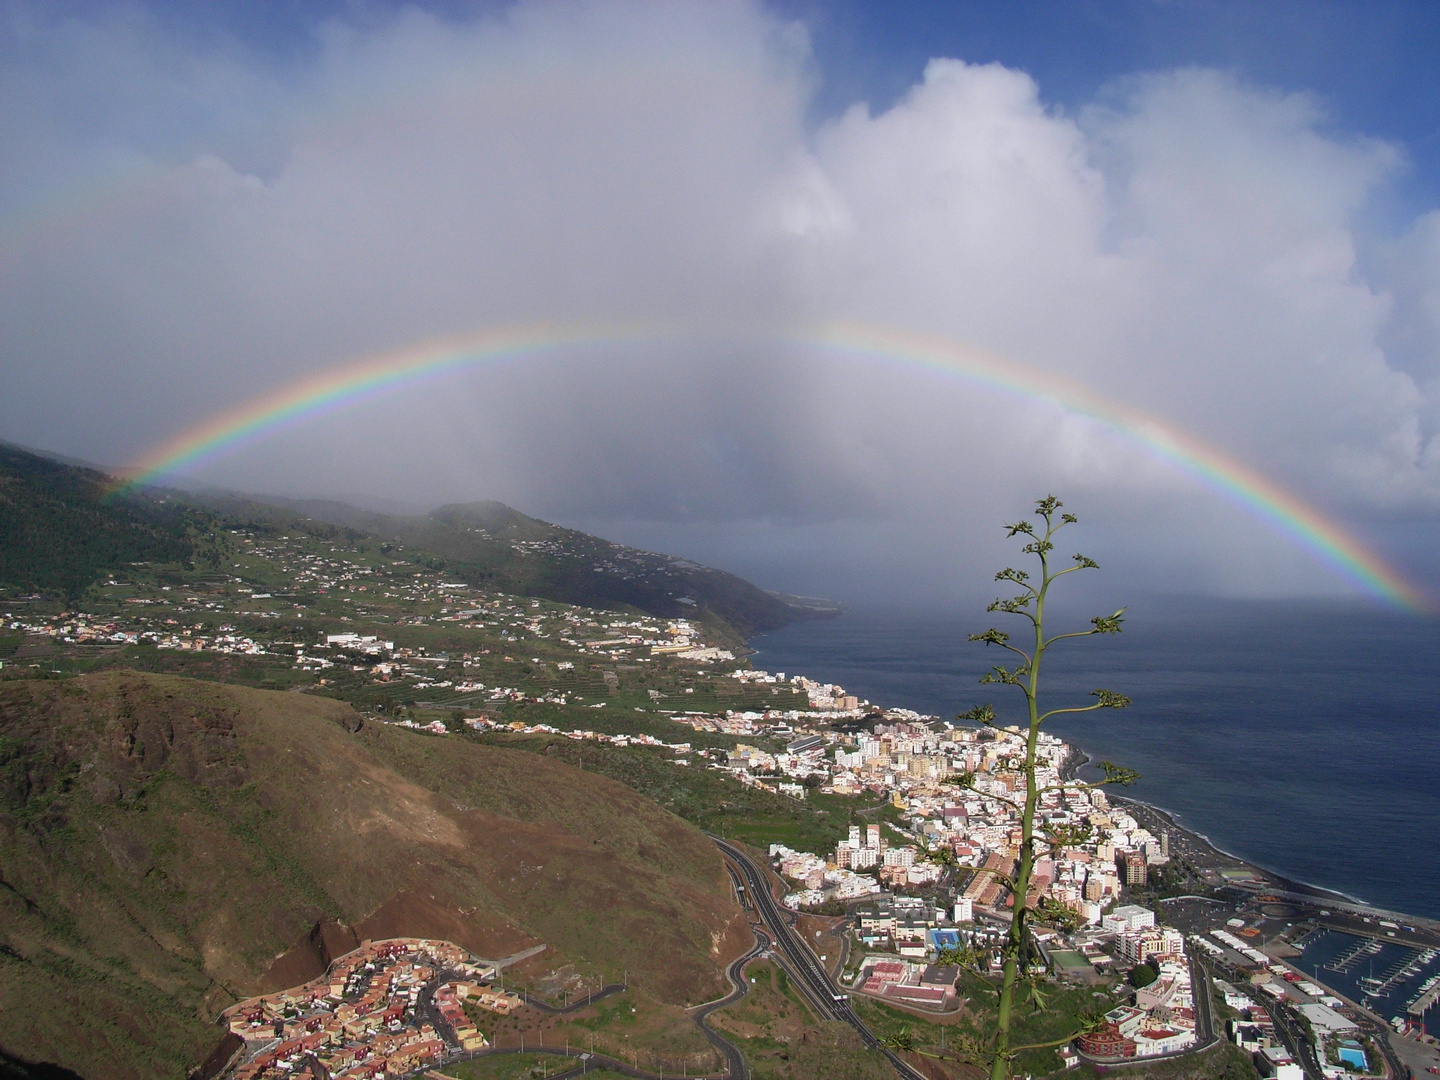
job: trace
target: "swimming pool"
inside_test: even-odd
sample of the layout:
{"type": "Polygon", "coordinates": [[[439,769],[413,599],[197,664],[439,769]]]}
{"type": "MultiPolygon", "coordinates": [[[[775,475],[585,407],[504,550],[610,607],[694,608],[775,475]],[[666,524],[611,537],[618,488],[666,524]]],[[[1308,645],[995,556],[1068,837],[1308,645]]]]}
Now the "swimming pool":
{"type": "Polygon", "coordinates": [[[1368,1071],[1368,1061],[1364,1051],[1357,1047],[1344,1046],[1339,1048],[1337,1052],[1341,1061],[1345,1063],[1356,1067],[1363,1071],[1368,1071]]]}

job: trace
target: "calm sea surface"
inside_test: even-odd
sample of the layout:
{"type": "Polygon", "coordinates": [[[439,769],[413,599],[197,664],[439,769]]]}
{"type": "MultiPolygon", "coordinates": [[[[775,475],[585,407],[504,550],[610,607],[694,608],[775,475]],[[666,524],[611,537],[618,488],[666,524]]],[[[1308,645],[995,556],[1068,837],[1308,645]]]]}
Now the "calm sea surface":
{"type": "MultiPolygon", "coordinates": [[[[1144,778],[1125,793],[1164,808],[1225,850],[1274,871],[1394,910],[1440,918],[1440,622],[1355,606],[1181,600],[1132,606],[1123,635],[1064,643],[1047,656],[1041,706],[1082,703],[1089,691],[1101,687],[1126,693],[1135,703],[1127,710],[1058,718],[1046,728],[1088,752],[1138,769],[1144,778]]],[[[799,624],[755,639],[756,667],[836,682],[876,703],[949,717],[979,702],[993,702],[1007,722],[1020,719],[1018,690],[977,684],[980,673],[1004,658],[998,649],[966,642],[965,635],[994,623],[1019,635],[1019,628],[978,608],[951,616],[853,612],[832,620],[799,624]]]]}

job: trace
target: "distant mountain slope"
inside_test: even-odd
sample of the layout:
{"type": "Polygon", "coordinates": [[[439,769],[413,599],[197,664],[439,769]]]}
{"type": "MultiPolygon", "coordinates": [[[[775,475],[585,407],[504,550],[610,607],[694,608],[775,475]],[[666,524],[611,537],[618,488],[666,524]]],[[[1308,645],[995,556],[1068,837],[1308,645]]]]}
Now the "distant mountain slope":
{"type": "Polygon", "coordinates": [[[214,515],[291,524],[302,518],[373,535],[443,560],[446,576],[511,593],[594,607],[629,606],[658,617],[719,620],[742,638],[800,620],[837,614],[838,608],[828,602],[767,592],[734,575],[678,557],[639,550],[532,518],[498,502],[447,505],[421,516],[388,515],[333,501],[302,501],[219,492],[194,493],[143,491],[113,502],[102,498],[110,478],[98,471],[0,443],[0,588],[74,598],[103,577],[136,563],[169,563],[199,560],[219,566],[227,543],[214,515]]]}
{"type": "Polygon", "coordinates": [[[137,500],[110,503],[101,500],[110,478],[95,470],[58,461],[0,443],[0,585],[21,591],[54,594],[73,598],[102,576],[136,562],[176,562],[192,558],[196,523],[175,507],[137,500]]]}
{"type": "MultiPolygon", "coordinates": [[[[491,586],[507,592],[594,607],[630,606],[659,617],[701,617],[711,613],[745,636],[801,620],[835,614],[837,609],[815,600],[789,597],[765,591],[737,576],[678,557],[639,550],[536,519],[498,502],[446,505],[420,517],[380,514],[338,502],[267,499],[267,503],[314,519],[369,533],[438,555],[445,560],[445,575],[471,584],[491,586]]],[[[208,495],[204,502],[229,513],[240,513],[242,504],[222,496],[208,495]]]]}
{"type": "Polygon", "coordinates": [[[71,679],[0,681],[0,1052],[57,1064],[92,1078],[182,1077],[209,1052],[220,1034],[208,1021],[237,997],[297,983],[322,971],[328,953],[359,937],[430,936],[454,939],[484,955],[502,955],[540,940],[548,963],[570,963],[614,978],[627,967],[636,992],[677,1004],[704,1000],[721,990],[723,965],[750,944],[715,851],[698,831],[618,783],[530,754],[366,723],[337,701],[128,672],[71,679]]]}

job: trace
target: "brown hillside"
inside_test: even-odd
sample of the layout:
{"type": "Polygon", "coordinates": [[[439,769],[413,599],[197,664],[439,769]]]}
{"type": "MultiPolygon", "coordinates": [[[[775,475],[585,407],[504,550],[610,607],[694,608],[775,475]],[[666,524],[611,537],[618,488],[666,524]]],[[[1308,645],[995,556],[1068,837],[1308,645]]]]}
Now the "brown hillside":
{"type": "Polygon", "coordinates": [[[356,937],[415,935],[451,937],[482,955],[497,956],[543,941],[551,957],[607,974],[628,968],[637,990],[674,1003],[702,999],[721,987],[723,965],[747,944],[715,850],[696,830],[619,784],[538,756],[367,723],[356,733],[354,712],[334,701],[119,671],[74,680],[0,682],[0,1048],[28,1059],[58,1062],[89,1077],[181,1076],[204,1057],[217,1035],[208,1022],[230,1000],[308,977],[356,937]]]}

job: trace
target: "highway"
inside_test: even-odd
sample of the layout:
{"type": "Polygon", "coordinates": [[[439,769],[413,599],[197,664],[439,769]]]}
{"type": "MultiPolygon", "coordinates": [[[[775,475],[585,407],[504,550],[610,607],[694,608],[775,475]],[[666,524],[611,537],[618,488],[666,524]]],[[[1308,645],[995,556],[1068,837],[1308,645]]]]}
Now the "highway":
{"type": "Polygon", "coordinates": [[[1323,1075],[1314,1054],[1312,1046],[1299,1025],[1297,1017],[1285,1002],[1273,1002],[1269,1007],[1269,1012],[1276,1030],[1285,1046],[1295,1058],[1308,1080],[1323,1080],[1323,1075]]]}
{"type": "Polygon", "coordinates": [[[1210,989],[1212,984],[1209,970],[1196,954],[1192,952],[1189,959],[1191,979],[1191,994],[1194,1007],[1196,1024],[1194,1050],[1206,1049],[1215,1042],[1216,1038],[1213,1021],[1213,1013],[1210,989]]]}
{"type": "Polygon", "coordinates": [[[880,1042],[853,1010],[847,997],[833,984],[814,953],[793,928],[790,915],[773,899],[764,870],[739,848],[719,837],[711,835],[711,839],[742,875],[755,912],[764,925],[774,943],[779,958],[793,981],[816,1009],[819,1016],[848,1024],[858,1033],[864,1045],[885,1055],[900,1076],[908,1080],[925,1080],[924,1076],[880,1042]]]}

